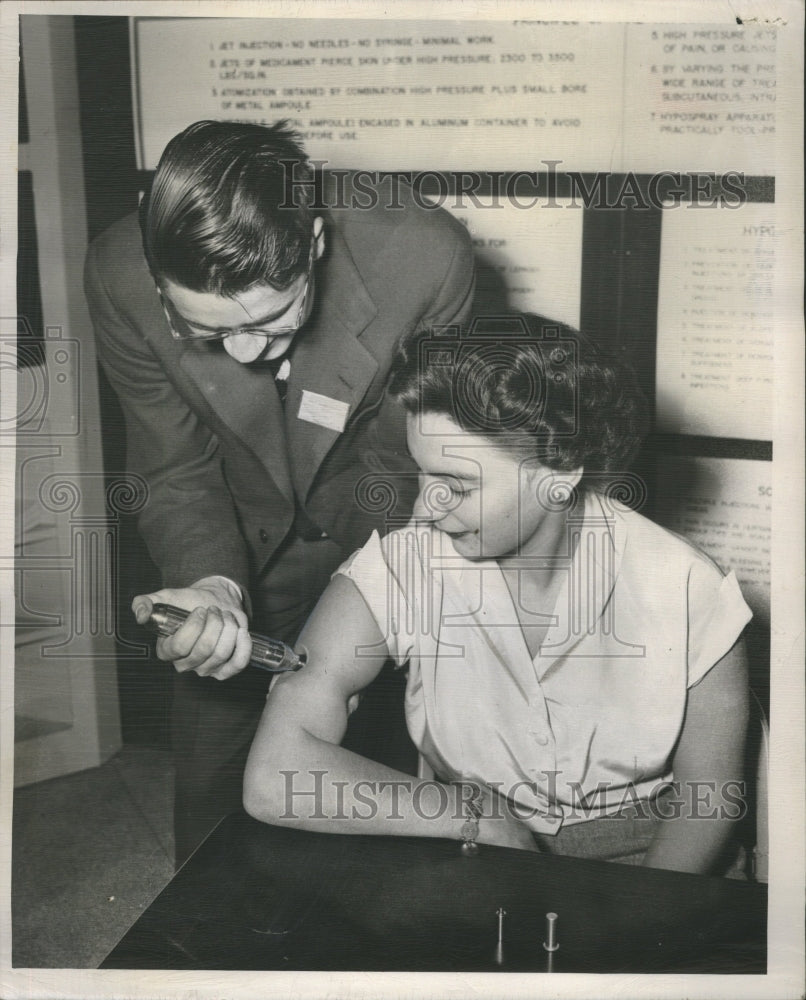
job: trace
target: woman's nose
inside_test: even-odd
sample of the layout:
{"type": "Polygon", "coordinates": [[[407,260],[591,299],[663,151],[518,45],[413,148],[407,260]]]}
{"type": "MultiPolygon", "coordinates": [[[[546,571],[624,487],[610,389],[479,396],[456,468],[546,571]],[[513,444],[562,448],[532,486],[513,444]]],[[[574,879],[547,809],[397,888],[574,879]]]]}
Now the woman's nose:
{"type": "Polygon", "coordinates": [[[433,511],[429,510],[424,499],[425,490],[421,489],[418,494],[413,507],[413,515],[416,520],[423,521],[429,521],[433,520],[433,511]]]}
{"type": "Polygon", "coordinates": [[[437,522],[444,518],[455,505],[455,499],[449,487],[444,483],[437,481],[432,481],[422,486],[414,504],[413,514],[416,519],[437,522]]]}

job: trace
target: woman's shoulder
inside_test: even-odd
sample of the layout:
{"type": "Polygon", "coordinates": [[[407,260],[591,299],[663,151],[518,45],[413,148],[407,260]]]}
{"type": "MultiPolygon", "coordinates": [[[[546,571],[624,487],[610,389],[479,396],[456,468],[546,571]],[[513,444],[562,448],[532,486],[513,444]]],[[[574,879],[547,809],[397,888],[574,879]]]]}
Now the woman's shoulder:
{"type": "Polygon", "coordinates": [[[640,512],[618,501],[601,497],[603,508],[607,511],[611,511],[615,530],[625,532],[625,556],[628,550],[632,558],[650,558],[660,574],[674,569],[687,574],[693,572],[712,576],[716,583],[725,576],[729,568],[720,566],[713,558],[688,538],[661,525],[640,512]]]}
{"type": "Polygon", "coordinates": [[[348,576],[374,570],[382,570],[400,578],[404,575],[404,571],[414,560],[422,566],[428,566],[433,556],[441,552],[441,533],[434,528],[432,524],[412,519],[404,526],[389,532],[382,536],[375,530],[362,548],[355,551],[339,568],[336,572],[348,576]]]}
{"type": "Polygon", "coordinates": [[[670,650],[677,648],[682,637],[686,637],[689,661],[687,678],[689,685],[694,683],[731,648],[753,614],[744,599],[736,577],[729,567],[722,568],[706,553],[688,539],[658,524],[639,512],[619,504],[609,504],[615,546],[622,551],[618,574],[622,594],[627,594],[634,605],[635,620],[647,627],[650,623],[670,650]]]}

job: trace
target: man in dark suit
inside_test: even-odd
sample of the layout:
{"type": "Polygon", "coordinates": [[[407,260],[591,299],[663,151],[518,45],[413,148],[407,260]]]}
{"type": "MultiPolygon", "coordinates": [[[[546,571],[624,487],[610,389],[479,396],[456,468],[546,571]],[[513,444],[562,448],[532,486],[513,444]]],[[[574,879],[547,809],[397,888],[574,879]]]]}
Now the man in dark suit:
{"type": "Polygon", "coordinates": [[[442,210],[425,207],[406,186],[352,188],[350,175],[314,175],[293,132],[285,127],[199,121],[168,143],[140,213],[111,226],[89,249],[85,282],[102,364],[126,417],[128,468],[143,477],[150,493],[138,524],[165,588],[132,601],[138,622],[146,621],[153,602],[162,601],[194,612],[174,636],[157,641],[157,655],[177,667],[172,726],[177,769],[175,816],[177,862],[183,860],[219,817],[239,806],[242,765],[265,697],[267,675],[250,668],[248,627],[292,642],[335,567],[392,514],[405,515],[416,485],[404,486],[412,467],[406,453],[404,416],[384,396],[385,378],[399,339],[415,326],[452,326],[468,316],[473,288],[472,246],[464,229],[442,210]],[[373,503],[379,489],[396,503],[373,503]]]}

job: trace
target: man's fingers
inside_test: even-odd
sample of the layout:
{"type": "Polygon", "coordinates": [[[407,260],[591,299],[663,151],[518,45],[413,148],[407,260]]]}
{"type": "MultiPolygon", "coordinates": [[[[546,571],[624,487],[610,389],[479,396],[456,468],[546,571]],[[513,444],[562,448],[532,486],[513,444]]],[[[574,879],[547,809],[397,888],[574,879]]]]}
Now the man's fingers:
{"type": "Polygon", "coordinates": [[[147,623],[153,609],[154,603],[149,595],[137,595],[132,602],[132,610],[139,625],[143,625],[147,623]]]}
{"type": "Polygon", "coordinates": [[[225,645],[221,642],[224,629],[224,622],[222,613],[218,607],[211,607],[207,609],[203,627],[193,646],[191,654],[195,669],[201,674],[201,668],[207,665],[208,661],[214,658],[217,660],[213,669],[220,665],[222,661],[229,658],[229,654],[226,648],[219,650],[219,644],[225,645]]]}
{"type": "Polygon", "coordinates": [[[252,644],[246,625],[238,625],[234,650],[230,660],[210,675],[219,680],[225,680],[240,672],[249,664],[252,644]]]}
{"type": "MultiPolygon", "coordinates": [[[[156,645],[157,656],[163,660],[172,662],[178,672],[196,671],[200,676],[212,676],[223,680],[243,670],[249,663],[251,647],[246,614],[240,609],[222,611],[218,606],[196,606],[173,635],[160,637],[156,645]]],[[[162,591],[149,595],[141,595],[133,600],[132,607],[140,623],[144,622],[151,613],[155,597],[167,603],[172,595],[172,591],[162,591]]]]}
{"type": "Polygon", "coordinates": [[[194,659],[201,657],[195,668],[200,676],[217,676],[217,671],[229,663],[236,644],[238,623],[230,611],[222,613],[216,609],[209,609],[214,614],[208,614],[208,622],[194,647],[194,659]]]}
{"type": "Polygon", "coordinates": [[[180,629],[169,639],[164,640],[165,644],[159,651],[160,658],[171,658],[178,672],[194,671],[201,676],[213,676],[222,679],[240,671],[248,663],[251,646],[247,631],[232,612],[222,612],[216,607],[195,609],[180,629]]]}
{"type": "MultiPolygon", "coordinates": [[[[132,602],[132,610],[139,625],[143,625],[147,623],[156,603],[171,605],[189,612],[193,610],[202,611],[209,607],[217,608],[229,614],[234,614],[239,624],[247,626],[248,620],[242,608],[234,603],[231,595],[223,588],[216,592],[209,588],[182,588],[176,589],[166,588],[152,593],[136,596],[132,602]]],[[[158,645],[158,655],[163,659],[174,659],[178,656],[186,656],[188,651],[183,646],[180,654],[179,647],[163,639],[158,645]]],[[[187,636],[191,633],[187,631],[183,634],[187,636]]]]}
{"type": "MultiPolygon", "coordinates": [[[[160,638],[157,643],[157,652],[161,659],[171,660],[176,663],[192,656],[195,645],[205,626],[207,619],[207,609],[197,608],[190,613],[186,619],[172,635],[160,638]]],[[[193,662],[183,666],[181,669],[191,669],[197,664],[193,662]]]]}

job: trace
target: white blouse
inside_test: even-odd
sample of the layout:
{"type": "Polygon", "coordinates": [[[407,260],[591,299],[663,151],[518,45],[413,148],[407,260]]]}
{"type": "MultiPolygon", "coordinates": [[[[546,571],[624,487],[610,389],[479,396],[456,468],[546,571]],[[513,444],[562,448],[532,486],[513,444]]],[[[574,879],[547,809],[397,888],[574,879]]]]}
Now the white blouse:
{"type": "Polygon", "coordinates": [[[553,609],[530,609],[537,624],[550,626],[537,656],[531,658],[510,592],[497,561],[469,561],[455,552],[449,538],[430,525],[414,522],[382,539],[376,534],[336,571],[354,582],[381,630],[390,656],[400,665],[409,662],[405,709],[412,741],[443,780],[474,780],[491,786],[510,799],[530,828],[544,833],[613,812],[632,801],[649,799],[662,783],[671,780],[670,757],[683,723],[687,692],[731,648],[751,616],[732,572],[726,575],[692,544],[610,499],[589,492],[582,515],[568,516],[567,557],[531,561],[523,568],[556,566],[566,571],[553,609]]]}

